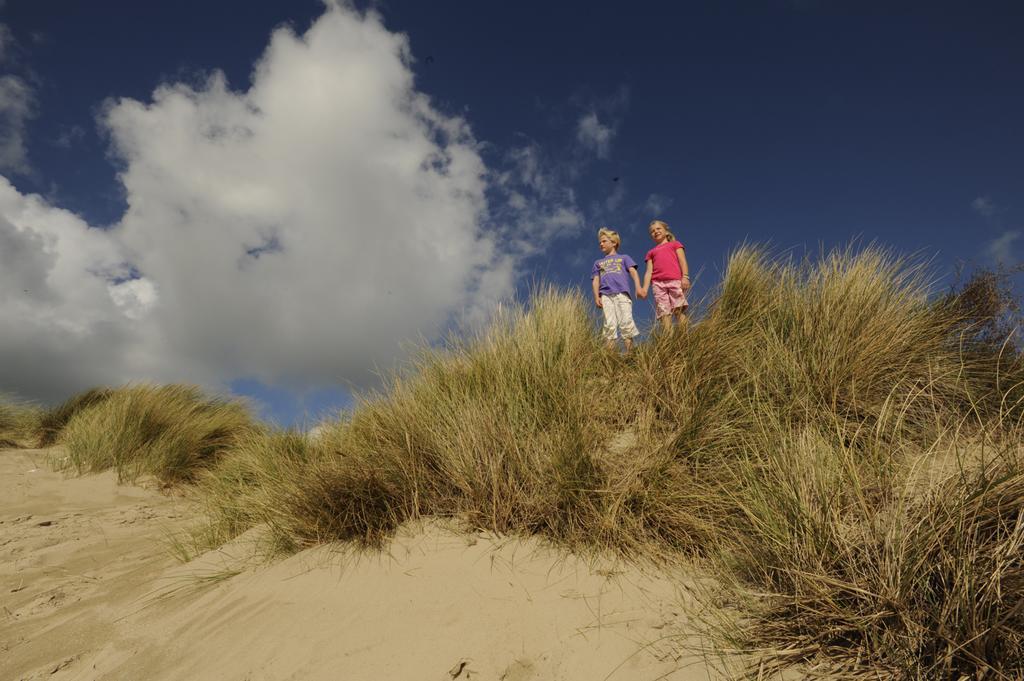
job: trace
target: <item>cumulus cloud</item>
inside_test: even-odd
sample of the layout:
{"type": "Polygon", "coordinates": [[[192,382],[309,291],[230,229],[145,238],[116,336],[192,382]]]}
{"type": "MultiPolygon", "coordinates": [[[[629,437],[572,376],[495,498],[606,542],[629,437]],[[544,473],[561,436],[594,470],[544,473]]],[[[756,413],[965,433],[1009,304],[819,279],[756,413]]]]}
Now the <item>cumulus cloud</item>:
{"type": "MultiPolygon", "coordinates": [[[[31,171],[27,159],[26,140],[26,125],[35,114],[35,99],[33,89],[24,79],[14,74],[9,73],[0,76],[0,172],[24,174],[31,171]]],[[[18,44],[9,28],[4,24],[0,24],[0,63],[7,67],[18,59],[14,54],[17,50],[18,44]]]]}
{"type": "Polygon", "coordinates": [[[570,184],[571,179],[577,171],[573,165],[548,158],[543,149],[535,143],[530,142],[507,152],[502,171],[491,174],[491,189],[497,198],[490,214],[490,221],[500,235],[503,251],[520,258],[536,253],[552,240],[575,235],[583,226],[583,217],[570,184]]]}
{"type": "Polygon", "coordinates": [[[75,125],[61,127],[56,137],[52,139],[53,146],[63,149],[69,149],[85,138],[86,132],[83,126],[75,125]]]}
{"type": "Polygon", "coordinates": [[[987,196],[982,196],[974,199],[971,204],[972,208],[980,215],[987,218],[994,217],[998,211],[997,207],[993,202],[991,198],[987,196]]]}
{"type": "MultiPolygon", "coordinates": [[[[13,34],[6,24],[0,24],[0,62],[5,61],[9,56],[12,49],[16,44],[13,34]]],[[[0,2],[0,9],[3,9],[3,2],[0,2]]]]}
{"type": "Polygon", "coordinates": [[[625,181],[617,181],[609,182],[611,189],[601,197],[593,200],[589,203],[588,218],[592,221],[598,224],[605,224],[611,219],[610,215],[622,208],[628,193],[625,181]]]}
{"type": "Polygon", "coordinates": [[[32,90],[24,80],[14,75],[0,76],[0,172],[28,173],[29,169],[26,147],[26,125],[34,114],[34,96],[32,90]]]}
{"type": "Polygon", "coordinates": [[[118,302],[111,298],[108,285],[125,271],[123,257],[116,244],[69,212],[51,207],[37,197],[20,195],[6,179],[0,178],[0,315],[3,319],[3,332],[0,336],[0,384],[8,391],[35,398],[52,400],[67,396],[67,386],[83,387],[131,375],[132,354],[123,352],[132,346],[133,329],[124,323],[125,317],[118,302]]]}
{"type": "Polygon", "coordinates": [[[1017,260],[1014,250],[1014,246],[1020,238],[1022,232],[1012,229],[1003,233],[988,243],[985,249],[989,257],[998,262],[1007,263],[1011,263],[1017,260]]]}
{"type": "Polygon", "coordinates": [[[615,134],[615,129],[609,125],[603,124],[595,112],[589,112],[580,118],[577,125],[577,141],[585,148],[590,150],[600,158],[609,158],[612,140],[615,134]]]}
{"type": "Polygon", "coordinates": [[[1019,241],[1021,234],[1018,230],[1008,230],[996,238],[988,242],[985,246],[985,253],[989,258],[997,263],[1008,264],[1015,264],[1018,260],[1015,244],[1019,241]]]}
{"type": "Polygon", "coordinates": [[[130,380],[189,381],[221,386],[241,376],[284,385],[364,384],[401,354],[406,339],[436,336],[455,318],[482,318],[491,304],[512,292],[521,260],[544,241],[581,223],[573,197],[548,176],[536,149],[522,152],[507,173],[489,171],[466,121],[437,110],[414,86],[407,38],[388,31],[377,16],[332,3],[304,35],[283,27],[274,32],[246,90],[234,90],[217,71],[201,87],[169,82],[157,88],[150,101],[120,99],[107,102],[101,120],[119,160],[128,209],[117,225],[99,230],[34,196],[22,196],[7,182],[0,184],[0,251],[20,264],[0,263],[5,331],[0,338],[0,384],[23,395],[53,400],[90,385],[130,380]]]}
{"type": "Polygon", "coordinates": [[[998,236],[985,242],[982,247],[982,254],[986,259],[999,264],[1013,264],[1019,261],[1016,245],[1022,233],[1018,230],[1005,228],[1003,221],[1004,208],[996,204],[990,196],[979,196],[971,202],[972,209],[988,223],[991,228],[999,232],[998,236]]]}
{"type": "Polygon", "coordinates": [[[610,157],[612,143],[617,134],[623,116],[629,104],[629,88],[622,84],[615,92],[600,97],[588,96],[578,92],[570,100],[583,111],[576,124],[576,141],[578,148],[587,154],[591,154],[603,160],[610,157]]]}
{"type": "Polygon", "coordinates": [[[655,193],[651,193],[647,198],[644,204],[644,209],[653,216],[657,217],[663,214],[674,202],[673,198],[655,193]]]}
{"type": "Polygon", "coordinates": [[[604,202],[604,206],[607,211],[613,212],[619,209],[622,205],[626,197],[627,191],[625,182],[620,181],[614,183],[614,188],[607,196],[604,202]]]}

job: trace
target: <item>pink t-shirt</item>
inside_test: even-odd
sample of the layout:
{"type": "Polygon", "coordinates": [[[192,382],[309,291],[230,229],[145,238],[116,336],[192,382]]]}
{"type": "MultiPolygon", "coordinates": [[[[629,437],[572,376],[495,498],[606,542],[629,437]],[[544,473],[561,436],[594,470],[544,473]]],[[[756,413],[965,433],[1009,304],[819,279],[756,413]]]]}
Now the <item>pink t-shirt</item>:
{"type": "Polygon", "coordinates": [[[653,270],[652,281],[666,281],[682,279],[682,272],[676,252],[677,249],[685,249],[679,241],[670,241],[657,245],[646,253],[645,260],[652,262],[653,270]]]}

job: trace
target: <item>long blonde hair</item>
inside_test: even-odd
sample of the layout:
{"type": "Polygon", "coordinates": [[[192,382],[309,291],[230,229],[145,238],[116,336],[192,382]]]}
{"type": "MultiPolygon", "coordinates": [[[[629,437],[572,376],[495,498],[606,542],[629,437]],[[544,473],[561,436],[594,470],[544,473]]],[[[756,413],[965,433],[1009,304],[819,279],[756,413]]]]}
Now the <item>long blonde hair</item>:
{"type": "Polygon", "coordinates": [[[666,235],[668,241],[674,241],[676,240],[670,229],[668,224],[661,220],[657,219],[653,220],[649,223],[648,231],[650,231],[650,228],[656,225],[658,225],[665,229],[666,235]]]}

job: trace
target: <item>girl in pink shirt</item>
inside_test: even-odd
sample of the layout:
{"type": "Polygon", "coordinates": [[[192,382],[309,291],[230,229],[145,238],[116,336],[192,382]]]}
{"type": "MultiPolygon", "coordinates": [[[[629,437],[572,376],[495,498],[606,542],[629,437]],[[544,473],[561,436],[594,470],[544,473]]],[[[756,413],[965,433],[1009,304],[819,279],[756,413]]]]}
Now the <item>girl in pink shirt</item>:
{"type": "Polygon", "coordinates": [[[679,325],[684,327],[688,321],[685,315],[688,304],[684,293],[691,287],[684,247],[670,232],[667,223],[660,220],[653,220],[649,226],[649,234],[656,244],[645,256],[647,266],[642,287],[637,293],[640,298],[646,298],[649,289],[653,287],[656,318],[661,320],[664,329],[671,330],[673,317],[679,325]]]}

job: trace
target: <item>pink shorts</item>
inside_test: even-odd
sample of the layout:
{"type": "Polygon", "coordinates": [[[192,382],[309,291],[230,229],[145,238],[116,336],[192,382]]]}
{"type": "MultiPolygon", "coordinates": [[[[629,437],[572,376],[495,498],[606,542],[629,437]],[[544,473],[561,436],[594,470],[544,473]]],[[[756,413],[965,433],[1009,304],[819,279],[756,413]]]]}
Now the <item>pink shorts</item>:
{"type": "Polygon", "coordinates": [[[679,309],[684,310],[689,306],[682,289],[682,284],[681,280],[668,280],[666,281],[656,281],[652,282],[654,297],[655,310],[657,319],[669,314],[673,311],[679,309]]]}

